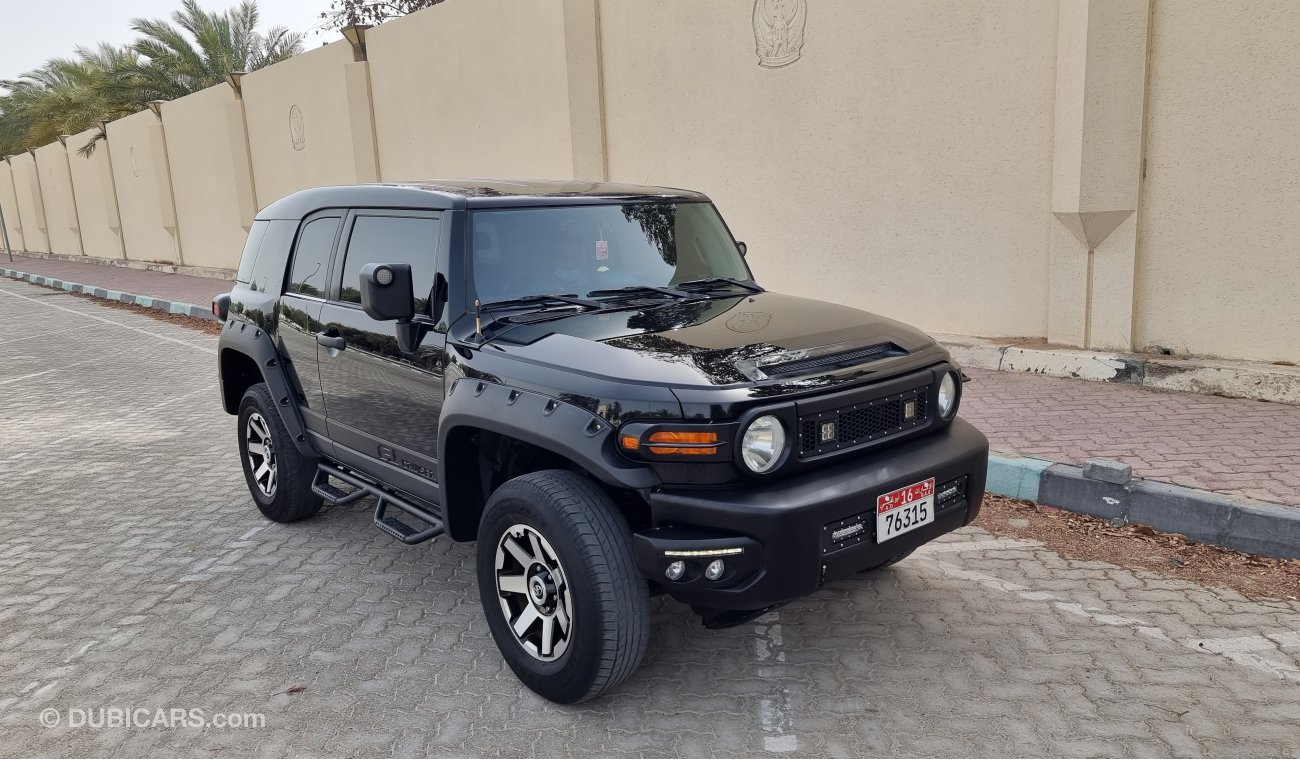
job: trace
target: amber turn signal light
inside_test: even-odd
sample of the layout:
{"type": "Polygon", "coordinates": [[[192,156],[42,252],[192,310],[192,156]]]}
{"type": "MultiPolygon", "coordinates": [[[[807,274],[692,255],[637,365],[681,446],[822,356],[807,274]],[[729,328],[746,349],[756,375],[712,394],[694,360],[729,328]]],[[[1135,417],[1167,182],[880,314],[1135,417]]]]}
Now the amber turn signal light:
{"type": "Polygon", "coordinates": [[[713,455],[717,453],[717,447],[707,445],[718,443],[718,435],[714,432],[692,431],[659,431],[649,435],[649,443],[674,444],[686,444],[681,446],[649,446],[649,451],[655,454],[664,455],[713,455]]]}

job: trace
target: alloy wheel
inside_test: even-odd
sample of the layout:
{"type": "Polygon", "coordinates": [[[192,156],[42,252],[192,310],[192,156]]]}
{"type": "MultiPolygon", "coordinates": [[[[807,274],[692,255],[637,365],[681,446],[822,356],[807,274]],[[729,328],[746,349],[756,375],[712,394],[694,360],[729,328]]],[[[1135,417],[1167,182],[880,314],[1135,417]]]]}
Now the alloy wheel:
{"type": "Polygon", "coordinates": [[[245,440],[249,470],[258,489],[267,499],[274,498],[277,485],[277,467],[275,450],[268,423],[258,412],[254,411],[248,417],[245,428],[245,440]]]}
{"type": "Polygon", "coordinates": [[[517,640],[530,655],[541,661],[553,661],[562,656],[567,649],[573,633],[572,600],[567,577],[553,548],[537,530],[528,525],[515,524],[501,534],[496,553],[496,585],[502,611],[517,640]]]}

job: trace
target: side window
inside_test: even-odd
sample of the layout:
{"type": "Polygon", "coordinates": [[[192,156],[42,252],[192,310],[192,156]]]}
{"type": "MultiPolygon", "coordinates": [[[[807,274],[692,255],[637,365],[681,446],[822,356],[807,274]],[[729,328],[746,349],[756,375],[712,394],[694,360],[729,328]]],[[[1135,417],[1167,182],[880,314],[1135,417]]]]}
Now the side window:
{"type": "Polygon", "coordinates": [[[253,223],[246,241],[240,261],[236,277],[236,281],[247,284],[251,282],[254,267],[263,239],[270,222],[256,219],[253,223]]]}
{"type": "Polygon", "coordinates": [[[406,263],[411,265],[416,313],[428,314],[428,301],[433,284],[439,229],[439,219],[426,217],[358,216],[354,220],[344,261],[339,300],[360,304],[359,272],[366,263],[406,263]]]}
{"type": "Polygon", "coordinates": [[[292,220],[274,220],[260,223],[266,225],[260,248],[250,275],[249,288],[256,291],[275,293],[280,292],[284,284],[288,259],[297,225],[292,220]]]}
{"type": "Polygon", "coordinates": [[[331,250],[340,222],[339,217],[319,217],[309,221],[303,226],[294,254],[292,271],[287,292],[320,298],[324,298],[331,250]]]}

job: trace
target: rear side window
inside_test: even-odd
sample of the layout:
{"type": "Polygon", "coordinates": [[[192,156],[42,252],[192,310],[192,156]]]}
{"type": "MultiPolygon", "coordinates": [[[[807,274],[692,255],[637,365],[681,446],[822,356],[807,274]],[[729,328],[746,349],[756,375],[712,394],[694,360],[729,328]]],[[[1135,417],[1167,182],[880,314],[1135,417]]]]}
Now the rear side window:
{"type": "Polygon", "coordinates": [[[293,220],[273,220],[269,222],[260,222],[264,227],[264,234],[255,264],[252,268],[251,279],[247,284],[251,290],[272,293],[281,292],[286,273],[286,268],[297,225],[293,220]]]}
{"type": "Polygon", "coordinates": [[[317,217],[309,221],[303,226],[294,252],[293,265],[287,292],[324,299],[328,275],[330,254],[340,223],[340,217],[317,217]]]}
{"type": "Polygon", "coordinates": [[[265,234],[270,223],[266,221],[254,221],[246,241],[240,261],[236,277],[237,282],[247,284],[251,282],[256,259],[265,234]]]}
{"type": "Polygon", "coordinates": [[[360,270],[366,263],[406,263],[411,264],[415,313],[428,314],[428,302],[433,283],[440,220],[428,217],[374,216],[357,216],[353,223],[344,261],[340,292],[340,301],[360,304],[360,270]]]}

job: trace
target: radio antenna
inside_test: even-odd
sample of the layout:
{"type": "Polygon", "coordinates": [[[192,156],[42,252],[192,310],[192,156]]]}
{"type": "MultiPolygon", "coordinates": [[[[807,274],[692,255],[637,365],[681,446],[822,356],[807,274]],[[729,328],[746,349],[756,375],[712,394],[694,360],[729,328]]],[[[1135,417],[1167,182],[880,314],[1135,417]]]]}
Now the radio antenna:
{"type": "Polygon", "coordinates": [[[481,324],[481,304],[480,300],[476,298],[474,302],[475,324],[475,334],[478,338],[482,339],[481,324]]]}

